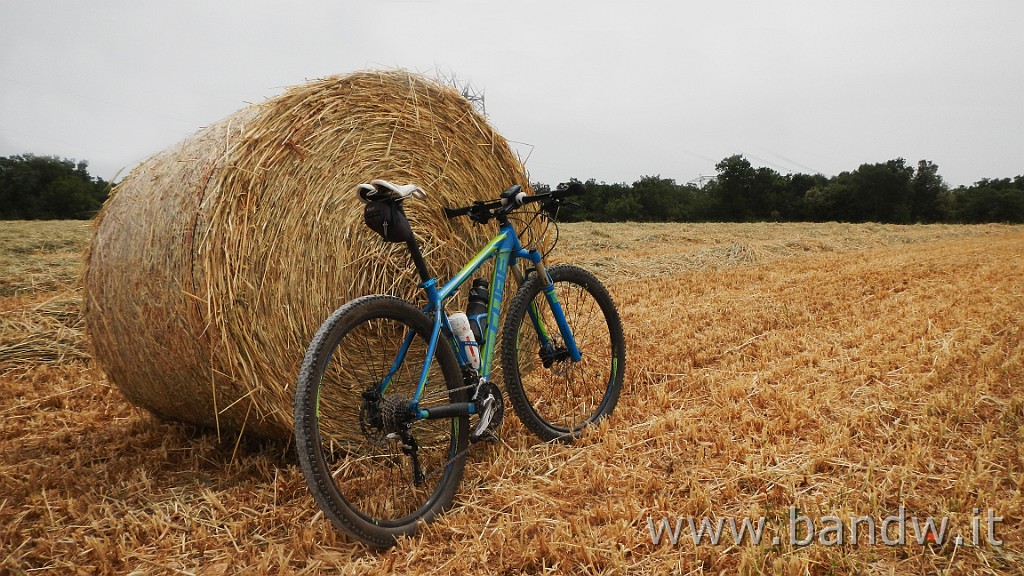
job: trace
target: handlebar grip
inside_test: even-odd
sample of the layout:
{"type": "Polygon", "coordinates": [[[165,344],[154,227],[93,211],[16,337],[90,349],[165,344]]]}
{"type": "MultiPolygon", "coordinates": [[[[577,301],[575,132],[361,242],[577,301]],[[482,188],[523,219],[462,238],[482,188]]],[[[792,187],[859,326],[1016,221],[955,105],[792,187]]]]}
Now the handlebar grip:
{"type": "Polygon", "coordinates": [[[452,219],[469,213],[472,207],[451,208],[443,207],[443,213],[447,219],[452,219]]]}

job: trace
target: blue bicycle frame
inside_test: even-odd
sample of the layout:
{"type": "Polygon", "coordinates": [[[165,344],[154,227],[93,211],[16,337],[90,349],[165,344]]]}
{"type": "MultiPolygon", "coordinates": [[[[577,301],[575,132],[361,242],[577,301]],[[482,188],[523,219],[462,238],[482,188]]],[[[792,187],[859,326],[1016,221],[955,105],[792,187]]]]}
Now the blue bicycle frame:
{"type": "MultiPolygon", "coordinates": [[[[439,289],[436,277],[429,277],[419,284],[426,294],[428,302],[423,311],[434,319],[426,357],[415,393],[411,403],[420,419],[444,418],[477,412],[474,402],[445,405],[422,409],[417,406],[426,386],[429,371],[443,327],[462,367],[468,366],[469,361],[462,347],[454,337],[443,304],[485,263],[493,257],[495,262],[490,284],[491,291],[487,314],[487,324],[480,364],[480,383],[490,381],[491,368],[500,320],[500,314],[508,271],[512,270],[515,277],[520,283],[524,280],[517,263],[522,258],[531,262],[544,285],[543,291],[571,360],[578,363],[581,355],[556,294],[553,283],[543,267],[541,254],[535,249],[524,249],[512,224],[505,222],[500,225],[499,233],[481,250],[450,280],[439,289]]],[[[415,336],[414,331],[409,331],[389,371],[379,384],[381,395],[387,389],[392,376],[403,362],[415,336]]],[[[551,341],[548,331],[535,304],[531,304],[529,316],[542,346],[549,346],[551,341]]],[[[422,278],[428,276],[414,240],[408,243],[422,278]]]]}

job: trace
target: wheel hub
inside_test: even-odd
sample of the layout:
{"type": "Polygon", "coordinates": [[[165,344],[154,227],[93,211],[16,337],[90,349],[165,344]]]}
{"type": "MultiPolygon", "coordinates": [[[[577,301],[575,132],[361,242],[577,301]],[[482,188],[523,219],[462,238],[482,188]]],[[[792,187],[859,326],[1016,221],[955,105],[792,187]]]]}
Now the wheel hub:
{"type": "Polygon", "coordinates": [[[552,344],[545,346],[540,350],[539,355],[544,367],[551,370],[556,374],[560,376],[565,376],[568,372],[571,366],[569,351],[564,344],[559,343],[557,346],[552,344]]]}

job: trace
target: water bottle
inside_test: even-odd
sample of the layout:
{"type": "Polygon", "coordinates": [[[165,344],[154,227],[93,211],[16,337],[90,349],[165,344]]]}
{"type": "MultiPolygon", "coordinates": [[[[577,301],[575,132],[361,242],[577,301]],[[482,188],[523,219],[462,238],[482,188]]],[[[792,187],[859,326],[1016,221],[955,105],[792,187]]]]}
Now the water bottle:
{"type": "Polygon", "coordinates": [[[487,312],[489,301],[489,285],[487,281],[481,278],[478,278],[473,281],[468,300],[466,314],[470,323],[470,327],[477,342],[480,346],[483,346],[487,327],[487,312]]]}
{"type": "Polygon", "coordinates": [[[465,313],[459,312],[448,316],[448,322],[453,334],[461,344],[464,354],[474,369],[479,369],[480,363],[479,346],[470,327],[470,322],[465,313]]]}

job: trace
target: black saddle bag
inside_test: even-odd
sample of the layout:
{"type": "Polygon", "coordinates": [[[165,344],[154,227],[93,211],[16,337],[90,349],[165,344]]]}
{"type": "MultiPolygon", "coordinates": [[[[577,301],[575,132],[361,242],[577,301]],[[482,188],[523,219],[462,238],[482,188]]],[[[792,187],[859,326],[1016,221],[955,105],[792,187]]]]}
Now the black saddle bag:
{"type": "Polygon", "coordinates": [[[364,210],[364,219],[367,226],[378,234],[387,242],[405,242],[412,239],[412,231],[401,202],[390,200],[372,201],[367,203],[364,210]]]}

